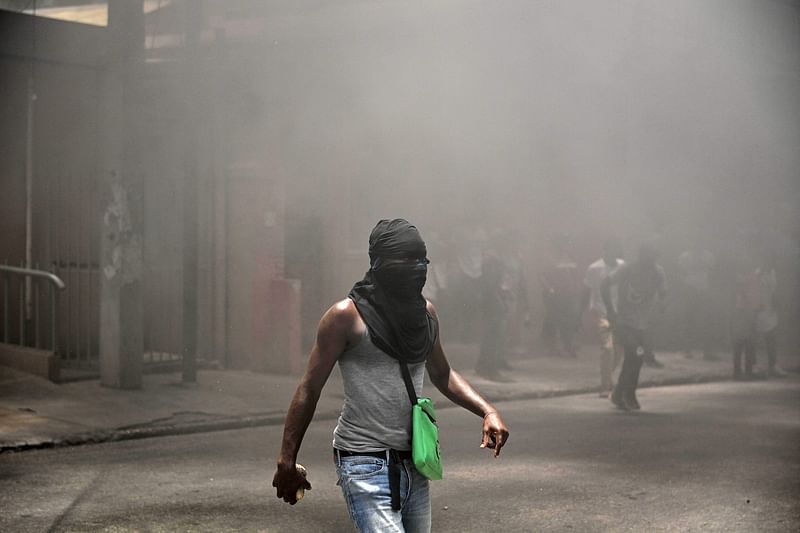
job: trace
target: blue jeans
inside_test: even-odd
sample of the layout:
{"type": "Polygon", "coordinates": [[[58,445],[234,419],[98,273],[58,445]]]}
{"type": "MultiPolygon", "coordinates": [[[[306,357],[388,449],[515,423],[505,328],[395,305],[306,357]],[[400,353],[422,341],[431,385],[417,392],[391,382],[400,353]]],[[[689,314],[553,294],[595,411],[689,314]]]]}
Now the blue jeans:
{"type": "Polygon", "coordinates": [[[361,533],[429,533],[431,529],[431,510],[428,479],[421,475],[410,460],[403,460],[400,466],[400,493],[401,511],[392,511],[387,459],[368,456],[357,456],[339,457],[335,458],[338,478],[337,484],[341,487],[351,518],[357,531],[361,533]]]}

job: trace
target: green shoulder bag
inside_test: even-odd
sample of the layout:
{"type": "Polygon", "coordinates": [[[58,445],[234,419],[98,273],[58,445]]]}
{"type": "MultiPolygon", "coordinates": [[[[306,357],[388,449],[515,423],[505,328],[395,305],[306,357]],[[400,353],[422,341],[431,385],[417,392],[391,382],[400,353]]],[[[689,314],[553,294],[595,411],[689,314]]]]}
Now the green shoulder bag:
{"type": "Polygon", "coordinates": [[[400,362],[403,377],[412,407],[412,456],[415,466],[420,473],[430,480],[442,480],[443,472],[438,435],[438,428],[433,404],[430,398],[418,398],[413,385],[408,368],[404,362],[400,362]]]}

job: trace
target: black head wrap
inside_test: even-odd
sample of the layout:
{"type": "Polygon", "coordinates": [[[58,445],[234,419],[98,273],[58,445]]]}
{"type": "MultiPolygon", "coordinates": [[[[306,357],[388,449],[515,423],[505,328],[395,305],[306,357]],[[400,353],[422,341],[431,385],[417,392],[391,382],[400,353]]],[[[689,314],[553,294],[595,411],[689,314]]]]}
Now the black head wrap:
{"type": "Polygon", "coordinates": [[[356,283],[349,294],[366,325],[373,343],[380,349],[395,359],[409,363],[418,363],[426,360],[433,347],[438,335],[438,323],[427,310],[426,301],[421,292],[425,282],[427,269],[426,248],[417,228],[404,219],[380,220],[371,233],[369,241],[369,253],[371,266],[362,280],[356,283]]]}

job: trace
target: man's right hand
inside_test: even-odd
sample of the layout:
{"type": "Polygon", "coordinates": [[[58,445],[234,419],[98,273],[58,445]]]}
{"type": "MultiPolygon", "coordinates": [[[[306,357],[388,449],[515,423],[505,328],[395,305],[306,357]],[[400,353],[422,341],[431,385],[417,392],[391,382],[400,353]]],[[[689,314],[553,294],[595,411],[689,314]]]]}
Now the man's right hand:
{"type": "Polygon", "coordinates": [[[297,504],[297,493],[300,488],[307,490],[311,490],[311,485],[303,474],[299,472],[294,464],[290,465],[279,463],[271,485],[276,488],[277,493],[277,497],[282,499],[291,505],[297,504]]]}

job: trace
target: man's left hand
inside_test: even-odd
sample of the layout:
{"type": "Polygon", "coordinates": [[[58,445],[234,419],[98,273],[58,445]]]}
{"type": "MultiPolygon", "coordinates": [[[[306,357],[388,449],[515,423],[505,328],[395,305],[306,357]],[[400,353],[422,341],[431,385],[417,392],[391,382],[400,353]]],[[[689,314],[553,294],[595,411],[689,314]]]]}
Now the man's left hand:
{"type": "Polygon", "coordinates": [[[490,412],[484,417],[483,428],[483,437],[480,447],[494,449],[494,457],[498,456],[502,447],[505,445],[509,437],[509,432],[507,428],[497,412],[490,412]]]}

